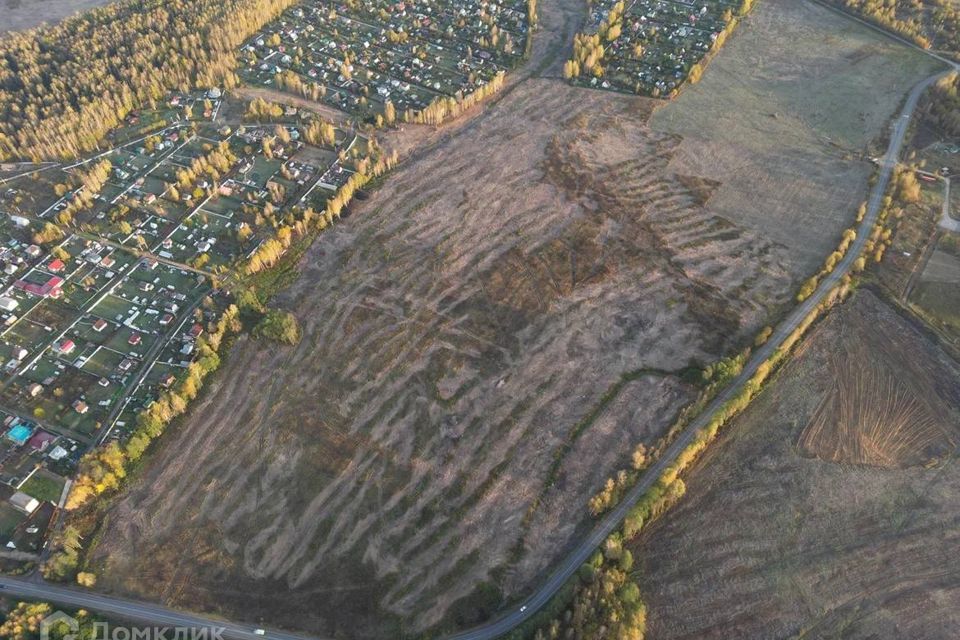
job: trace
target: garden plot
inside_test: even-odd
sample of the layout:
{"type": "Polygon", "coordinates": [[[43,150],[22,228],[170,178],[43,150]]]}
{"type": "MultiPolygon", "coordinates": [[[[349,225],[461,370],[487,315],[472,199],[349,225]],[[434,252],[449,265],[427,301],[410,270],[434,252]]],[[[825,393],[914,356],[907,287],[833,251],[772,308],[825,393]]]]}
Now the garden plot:
{"type": "Polygon", "coordinates": [[[277,173],[283,163],[281,160],[271,159],[258,155],[255,159],[251,170],[244,175],[244,181],[258,189],[264,189],[266,185],[277,173]]]}
{"type": "Polygon", "coordinates": [[[204,145],[209,143],[197,137],[192,137],[183,144],[178,145],[175,152],[168,157],[167,162],[183,167],[189,167],[193,161],[205,155],[204,145]]]}
{"type": "Polygon", "coordinates": [[[184,375],[184,368],[178,364],[172,364],[166,360],[160,357],[153,365],[148,373],[145,377],[145,386],[157,389],[166,389],[175,386],[177,380],[184,375]]]}
{"type": "Polygon", "coordinates": [[[129,318],[136,315],[139,309],[138,305],[121,297],[115,293],[107,295],[93,308],[92,313],[102,318],[119,323],[123,323],[129,318]]]}
{"type": "Polygon", "coordinates": [[[64,478],[47,470],[41,469],[32,475],[28,481],[21,488],[22,491],[35,498],[40,501],[46,501],[56,504],[59,502],[65,482],[64,478]]]}
{"type": "Polygon", "coordinates": [[[188,263],[197,268],[210,269],[231,264],[239,249],[235,234],[234,223],[217,215],[198,214],[192,217],[189,225],[180,225],[170,237],[162,243],[159,256],[183,263],[188,263]]]}
{"type": "Polygon", "coordinates": [[[29,316],[21,316],[21,320],[15,326],[26,320],[40,327],[43,332],[48,333],[57,332],[67,327],[76,316],[75,310],[67,307],[59,301],[50,299],[43,299],[30,310],[29,316]]]}
{"type": "Polygon", "coordinates": [[[5,539],[10,539],[24,520],[26,519],[26,515],[5,501],[0,504],[0,538],[5,539]]]}
{"type": "Polygon", "coordinates": [[[103,293],[104,289],[112,280],[115,274],[109,269],[88,264],[85,264],[78,268],[76,272],[66,284],[64,288],[65,295],[64,300],[69,302],[72,306],[78,309],[85,307],[103,293]]]}
{"type": "Polygon", "coordinates": [[[143,184],[143,190],[154,193],[160,196],[164,190],[164,184],[173,184],[177,182],[177,177],[176,172],[186,167],[177,164],[172,158],[158,165],[149,175],[147,179],[151,182],[143,184]]]}
{"type": "Polygon", "coordinates": [[[126,357],[143,358],[159,338],[150,329],[143,330],[137,327],[121,325],[114,331],[104,343],[104,347],[126,357]]]}
{"type": "Polygon", "coordinates": [[[310,171],[315,173],[324,171],[335,163],[338,158],[337,154],[332,150],[313,146],[305,146],[293,156],[293,160],[310,167],[310,171]]]}
{"type": "Polygon", "coordinates": [[[128,357],[123,354],[113,350],[101,347],[91,354],[82,367],[85,371],[98,378],[102,379],[104,378],[108,379],[115,375],[119,370],[119,365],[128,357]]]}
{"type": "Polygon", "coordinates": [[[71,327],[70,332],[85,341],[97,345],[102,345],[106,343],[115,332],[122,326],[113,321],[108,320],[96,315],[88,314],[78,319],[71,327]]]}
{"type": "Polygon", "coordinates": [[[14,346],[21,347],[31,350],[38,344],[51,336],[53,329],[41,323],[34,321],[28,317],[22,318],[11,327],[5,329],[2,335],[4,341],[9,344],[14,346]]]}
{"type": "Polygon", "coordinates": [[[234,195],[223,195],[223,190],[221,190],[221,195],[217,195],[206,202],[200,212],[209,214],[226,219],[232,219],[243,206],[243,201],[240,199],[250,188],[234,181],[229,181],[226,185],[226,190],[234,195]]]}
{"type": "Polygon", "coordinates": [[[960,238],[957,234],[945,232],[926,264],[910,297],[910,302],[923,311],[929,321],[940,329],[958,343],[960,343],[960,298],[957,294],[960,283],[960,238]]]}

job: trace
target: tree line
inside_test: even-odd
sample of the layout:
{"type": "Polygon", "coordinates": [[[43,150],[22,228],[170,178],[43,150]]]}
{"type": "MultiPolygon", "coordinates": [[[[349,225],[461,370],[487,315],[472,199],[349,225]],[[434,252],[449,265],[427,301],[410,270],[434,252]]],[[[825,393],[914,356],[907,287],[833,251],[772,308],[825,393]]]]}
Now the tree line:
{"type": "MultiPolygon", "coordinates": [[[[29,603],[20,601],[15,607],[5,613],[3,622],[0,626],[0,638],[5,638],[9,640],[35,640],[41,637],[41,622],[56,612],[51,604],[44,602],[29,603]]],[[[71,617],[77,622],[77,628],[72,630],[65,620],[53,623],[47,631],[47,640],[94,640],[97,636],[96,625],[100,621],[84,609],[71,613],[71,617]]]]}
{"type": "Polygon", "coordinates": [[[440,96],[434,99],[429,105],[418,111],[410,109],[404,112],[404,122],[438,125],[448,120],[456,118],[485,99],[500,91],[504,87],[505,72],[500,71],[487,83],[466,96],[440,96]]]}
{"type": "Polygon", "coordinates": [[[956,56],[960,51],[960,4],[953,0],[831,0],[834,4],[859,15],[882,27],[895,32],[925,49],[934,48],[942,49],[956,56]]]}
{"type": "Polygon", "coordinates": [[[942,135],[947,138],[960,138],[960,74],[954,72],[941,79],[930,89],[926,103],[923,109],[926,118],[941,131],[942,135]]]}

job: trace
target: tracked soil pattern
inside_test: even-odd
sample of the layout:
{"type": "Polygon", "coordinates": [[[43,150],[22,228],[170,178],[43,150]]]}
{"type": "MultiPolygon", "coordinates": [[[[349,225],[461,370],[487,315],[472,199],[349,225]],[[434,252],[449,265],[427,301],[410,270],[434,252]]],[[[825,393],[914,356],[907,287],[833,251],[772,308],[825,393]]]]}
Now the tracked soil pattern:
{"type": "MultiPolygon", "coordinates": [[[[653,115],[651,101],[565,86],[558,76],[586,6],[581,0],[543,0],[531,59],[498,99],[439,132],[415,127],[384,134],[406,160],[350,217],[322,235],[301,263],[302,276],[275,304],[295,312],[305,333],[300,345],[286,349],[241,338],[187,420],[169,434],[107,518],[93,558],[101,587],[180,606],[352,638],[393,638],[432,627],[484,581],[513,596],[536,582],[589,524],[587,501],[627,460],[635,444],[655,442],[695,393],[674,374],[693,362],[713,361],[740,346],[789,303],[796,287],[836,244],[864,194],[869,164],[843,158],[832,141],[854,119],[858,134],[841,144],[855,150],[880,131],[917,65],[904,60],[893,74],[885,49],[859,62],[842,55],[850,38],[874,41],[793,0],[766,0],[736,33],[700,83],[653,115]]],[[[909,464],[925,456],[899,451],[889,454],[909,464]]],[[[780,436],[791,448],[797,444],[799,429],[780,436]]]]}
{"type": "Polygon", "coordinates": [[[647,128],[648,103],[531,79],[455,139],[457,154],[430,154],[398,172],[344,223],[324,235],[303,261],[303,275],[279,303],[296,312],[305,334],[298,348],[280,349],[243,340],[234,349],[219,382],[136,489],[115,509],[99,552],[109,575],[151,578],[119,583],[122,589],[158,588],[164,600],[176,603],[233,599],[248,616],[284,605],[269,596],[254,602],[210,580],[283,585],[297,625],[330,628],[324,604],[312,618],[299,613],[337,588],[365,613],[418,614],[413,625],[419,629],[439,621],[449,605],[486,578],[509,592],[524,586],[567,546],[591,496],[640,441],[653,442],[692,394],[672,375],[643,377],[625,388],[619,423],[575,435],[574,428],[623,373],[643,369],[669,372],[717,357],[764,323],[769,302],[791,285],[773,246],[709,212],[711,183],[673,174],[666,168],[680,139],[647,128]],[[174,561],[172,550],[184,547],[200,554],[174,561]],[[556,464],[555,483],[544,485],[556,464]]]}
{"type": "Polygon", "coordinates": [[[948,422],[950,411],[939,397],[926,397],[917,389],[930,388],[929,371],[914,372],[922,377],[918,385],[914,376],[906,375],[902,369],[884,364],[869,366],[861,364],[865,360],[845,351],[835,357],[827,370],[837,382],[836,387],[825,394],[813,417],[801,434],[798,445],[807,452],[828,461],[893,467],[933,463],[956,448],[958,433],[948,422]]]}

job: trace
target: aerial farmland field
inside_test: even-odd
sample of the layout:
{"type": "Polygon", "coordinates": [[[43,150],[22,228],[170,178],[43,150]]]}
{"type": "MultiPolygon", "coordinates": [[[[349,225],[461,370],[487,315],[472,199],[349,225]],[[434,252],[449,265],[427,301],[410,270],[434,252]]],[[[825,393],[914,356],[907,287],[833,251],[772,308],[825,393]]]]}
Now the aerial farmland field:
{"type": "Polygon", "coordinates": [[[304,334],[298,346],[280,348],[245,337],[236,340],[215,380],[183,422],[174,428],[110,512],[91,558],[103,589],[253,620],[355,638],[456,627],[483,618],[533,585],[590,523],[586,504],[638,443],[655,444],[698,391],[688,372],[740,349],[788,306],[797,287],[836,245],[867,191],[869,153],[908,87],[932,71],[931,63],[809,3],[767,0],[743,21],[704,79],[669,103],[576,87],[558,81],[571,36],[585,12],[576,0],[544,2],[530,58],[495,101],[444,128],[408,126],[387,136],[404,150],[405,163],[302,256],[299,276],[275,303],[295,314],[304,334]],[[757,73],[772,78],[767,89],[748,86],[757,73]],[[857,100],[840,100],[841,86],[853,86],[857,100]]]}
{"type": "Polygon", "coordinates": [[[919,329],[870,292],[861,292],[814,330],[802,352],[739,419],[735,420],[688,478],[686,498],[642,535],[632,548],[639,562],[636,575],[649,608],[648,630],[658,638],[801,637],[874,638],[878,637],[949,638],[958,621],[956,604],[960,601],[960,570],[955,557],[943,551],[955,542],[960,483],[956,457],[960,420],[956,362],[919,329]]]}

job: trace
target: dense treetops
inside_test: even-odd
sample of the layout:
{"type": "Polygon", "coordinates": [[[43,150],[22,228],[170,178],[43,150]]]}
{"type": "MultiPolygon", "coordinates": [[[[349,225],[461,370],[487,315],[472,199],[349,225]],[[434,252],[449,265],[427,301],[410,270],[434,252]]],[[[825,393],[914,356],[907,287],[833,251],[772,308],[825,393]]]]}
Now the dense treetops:
{"type": "Polygon", "coordinates": [[[130,0],[75,16],[56,25],[7,34],[0,43],[0,160],[15,157],[34,159],[72,158],[96,148],[99,140],[134,108],[160,100],[169,90],[233,85],[236,47],[295,0],[130,0]]]}
{"type": "Polygon", "coordinates": [[[858,13],[887,28],[899,33],[925,48],[941,49],[956,54],[960,53],[960,4],[955,0],[831,0],[836,4],[858,13]]]}
{"type": "Polygon", "coordinates": [[[937,127],[939,127],[944,135],[951,138],[960,138],[960,76],[955,72],[940,80],[931,90],[931,97],[926,109],[929,117],[937,127]]]}

